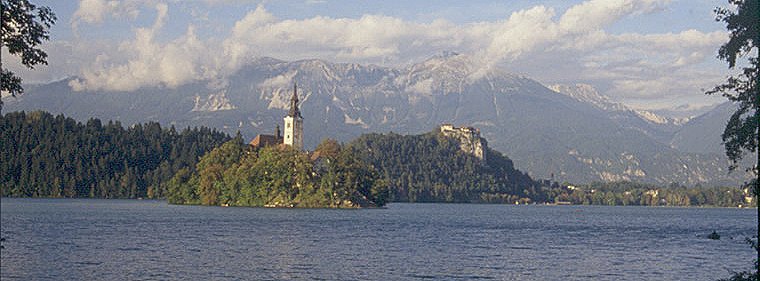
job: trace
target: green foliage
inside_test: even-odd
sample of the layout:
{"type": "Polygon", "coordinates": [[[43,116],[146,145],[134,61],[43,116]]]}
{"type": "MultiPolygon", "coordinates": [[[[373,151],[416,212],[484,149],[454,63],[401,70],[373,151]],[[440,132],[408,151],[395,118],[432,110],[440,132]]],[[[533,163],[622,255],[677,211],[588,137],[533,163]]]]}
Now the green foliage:
{"type": "Polygon", "coordinates": [[[727,155],[733,163],[730,168],[735,169],[745,153],[758,153],[758,157],[753,170],[758,178],[755,179],[755,194],[760,196],[760,189],[757,184],[760,177],[760,154],[758,150],[760,143],[760,70],[760,27],[760,0],[728,0],[735,8],[719,8],[715,10],[717,16],[716,20],[725,22],[730,35],[730,40],[719,48],[718,58],[727,61],[730,69],[734,69],[737,65],[737,59],[746,58],[747,66],[742,68],[742,73],[729,77],[726,82],[711,89],[705,94],[714,94],[719,93],[738,105],[738,109],[731,116],[722,135],[727,155]]]}
{"type": "Polygon", "coordinates": [[[4,196],[29,197],[163,198],[167,196],[167,183],[176,173],[180,178],[192,172],[199,156],[228,140],[229,136],[206,128],[186,129],[178,134],[174,128],[164,129],[157,123],[137,124],[126,129],[118,122],[109,122],[104,125],[97,119],[89,119],[85,125],[62,115],[54,116],[46,112],[37,111],[29,113],[15,112],[0,116],[0,194],[4,196]]]}
{"type": "MultiPolygon", "coordinates": [[[[0,9],[2,12],[2,46],[7,49],[10,54],[16,56],[20,56],[22,64],[32,70],[36,64],[47,64],[47,54],[42,50],[36,47],[49,39],[49,29],[54,24],[57,19],[55,15],[50,8],[44,6],[38,7],[27,0],[2,0],[0,3],[0,9]]],[[[23,93],[23,89],[21,85],[22,79],[4,67],[0,69],[1,73],[0,80],[0,91],[8,92],[13,96],[23,93]]],[[[2,108],[2,101],[0,101],[0,111],[2,108]]]]}
{"type": "Polygon", "coordinates": [[[415,202],[469,202],[492,203],[547,203],[566,202],[578,205],[630,205],[653,206],[718,206],[722,207],[755,206],[756,200],[749,203],[745,199],[749,194],[749,190],[735,187],[698,187],[689,188],[675,184],[666,187],[634,182],[598,182],[571,188],[546,181],[537,182],[514,168],[513,162],[499,152],[488,149],[485,162],[461,151],[456,141],[433,132],[424,135],[406,136],[395,134],[367,134],[347,144],[357,156],[376,168],[389,188],[389,200],[415,202]]]}
{"type": "Polygon", "coordinates": [[[749,190],[732,187],[687,187],[675,184],[665,187],[648,184],[623,181],[625,182],[596,182],[591,184],[561,188],[556,188],[549,191],[548,197],[554,198],[554,202],[567,202],[578,205],[645,206],[705,206],[728,207],[748,207],[755,206],[755,201],[748,203],[745,197],[750,196],[749,190]]]}
{"type": "Polygon", "coordinates": [[[233,139],[203,156],[196,166],[195,173],[188,175],[189,170],[181,171],[170,181],[169,202],[175,204],[191,204],[239,206],[295,207],[310,208],[350,208],[364,206],[383,206],[386,202],[384,196],[387,192],[383,181],[377,180],[378,176],[372,168],[354,156],[354,152],[348,149],[344,149],[335,141],[326,141],[317,151],[325,154],[312,161],[308,154],[295,150],[288,146],[273,146],[254,150],[237,139],[233,139]]]}
{"type": "MultiPolygon", "coordinates": [[[[727,155],[732,162],[731,170],[735,169],[745,153],[756,154],[756,162],[752,170],[756,177],[746,186],[754,186],[755,201],[760,201],[760,39],[760,0],[728,0],[733,7],[716,9],[716,20],[724,22],[730,34],[729,41],[720,47],[718,54],[718,58],[727,62],[730,70],[737,66],[737,59],[746,58],[747,66],[742,68],[741,74],[729,77],[726,82],[713,88],[707,94],[720,93],[731,101],[738,105],[737,111],[733,113],[728,122],[722,135],[727,155]]],[[[760,279],[760,270],[757,265],[760,260],[760,248],[756,243],[753,247],[757,253],[754,280],[760,279]]],[[[760,208],[758,208],[757,231],[757,237],[760,241],[760,208]]],[[[742,275],[734,275],[735,280],[744,280],[742,275]]]]}
{"type": "Polygon", "coordinates": [[[341,149],[341,145],[335,140],[329,138],[324,140],[316,147],[315,152],[319,154],[321,157],[325,157],[328,159],[335,160],[340,153],[341,149]]]}
{"type": "Polygon", "coordinates": [[[525,174],[515,169],[512,161],[498,152],[490,149],[486,151],[486,162],[482,161],[472,155],[462,152],[456,140],[432,132],[427,134],[404,136],[392,133],[388,134],[366,134],[347,144],[354,154],[376,168],[389,188],[389,200],[415,202],[475,202],[504,203],[545,201],[538,183],[525,174]]]}

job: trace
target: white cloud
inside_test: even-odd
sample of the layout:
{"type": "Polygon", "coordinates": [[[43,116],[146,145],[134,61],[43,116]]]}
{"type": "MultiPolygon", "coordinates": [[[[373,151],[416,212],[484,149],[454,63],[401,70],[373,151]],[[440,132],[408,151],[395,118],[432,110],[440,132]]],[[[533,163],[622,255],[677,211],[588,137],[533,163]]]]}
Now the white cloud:
{"type": "Polygon", "coordinates": [[[116,1],[107,2],[104,0],[83,0],[79,2],[79,7],[74,14],[74,22],[81,21],[89,23],[98,23],[102,22],[104,17],[114,8],[111,4],[116,4],[116,1]]]}
{"type": "Polygon", "coordinates": [[[689,30],[678,33],[606,35],[605,48],[599,48],[592,52],[587,52],[580,56],[582,63],[578,76],[608,81],[611,85],[606,92],[622,101],[631,100],[644,100],[671,99],[697,97],[704,100],[701,94],[705,88],[709,88],[722,80],[727,73],[721,68],[708,67],[706,62],[711,62],[717,48],[728,39],[727,34],[723,32],[713,32],[707,33],[694,30],[689,30]]]}
{"type": "Polygon", "coordinates": [[[243,62],[246,58],[256,55],[280,57],[291,59],[306,58],[321,58],[337,60],[377,61],[399,57],[405,50],[424,48],[429,46],[414,46],[414,40],[425,42],[435,41],[435,33],[428,33],[427,25],[407,22],[400,19],[384,16],[366,15],[358,19],[336,19],[320,16],[302,20],[279,20],[260,6],[255,10],[249,13],[241,20],[236,23],[229,38],[224,41],[225,54],[229,56],[234,66],[243,62]]]}
{"type": "MultiPolygon", "coordinates": [[[[505,68],[509,71],[522,73],[546,82],[585,81],[606,81],[606,92],[621,100],[627,97],[645,97],[674,92],[694,94],[698,86],[719,81],[722,76],[705,70],[705,62],[714,56],[716,48],[728,38],[726,32],[707,32],[688,30],[676,33],[646,34],[610,34],[605,30],[622,19],[644,13],[654,13],[664,9],[670,0],[590,0],[571,7],[559,14],[553,7],[538,6],[514,12],[503,20],[465,24],[455,24],[442,19],[421,23],[383,15],[365,15],[359,18],[334,18],[319,16],[296,20],[280,19],[260,5],[235,22],[227,34],[218,34],[220,39],[199,38],[195,27],[189,26],[184,34],[169,40],[155,40],[167,20],[168,8],[166,4],[155,5],[157,16],[152,26],[134,29],[134,38],[120,43],[118,50],[101,50],[105,54],[81,70],[81,79],[71,84],[77,90],[132,90],[145,86],[175,87],[189,82],[209,79],[220,81],[255,57],[268,56],[288,60],[315,58],[336,61],[383,64],[397,66],[419,61],[446,50],[469,54],[482,73],[494,68],[505,68]]],[[[109,1],[82,0],[79,7],[93,7],[93,11],[74,14],[77,21],[97,23],[121,8],[109,1]]]]}
{"type": "Polygon", "coordinates": [[[604,27],[624,17],[632,14],[649,13],[661,8],[670,1],[654,0],[590,0],[570,8],[563,14],[559,22],[560,27],[563,31],[580,33],[593,31],[604,27]]]}
{"type": "Polygon", "coordinates": [[[138,3],[134,1],[98,0],[80,0],[78,9],[74,13],[71,22],[72,27],[76,30],[80,22],[91,24],[99,24],[103,22],[105,18],[109,16],[135,18],[139,15],[138,3]]]}
{"type": "Polygon", "coordinates": [[[207,58],[208,45],[197,37],[193,26],[188,27],[186,34],[165,44],[157,43],[155,39],[157,32],[164,26],[168,11],[168,5],[160,3],[155,6],[157,14],[154,24],[149,28],[139,28],[135,30],[135,38],[131,41],[122,42],[118,49],[119,54],[127,56],[126,62],[119,64],[113,64],[111,59],[106,55],[100,56],[88,67],[83,70],[80,79],[72,81],[70,85],[76,90],[110,90],[127,91],[134,90],[147,85],[163,85],[169,87],[176,87],[192,81],[207,78],[213,78],[211,64],[207,58]]]}

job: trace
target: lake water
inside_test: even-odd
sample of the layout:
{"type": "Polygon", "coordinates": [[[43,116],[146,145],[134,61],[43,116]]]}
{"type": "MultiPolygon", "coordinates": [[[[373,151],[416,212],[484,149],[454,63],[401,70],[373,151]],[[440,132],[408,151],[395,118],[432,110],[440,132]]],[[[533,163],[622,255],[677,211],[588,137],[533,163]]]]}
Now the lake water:
{"type": "Polygon", "coordinates": [[[0,200],[2,243],[0,273],[1,280],[431,280],[712,280],[728,277],[730,270],[747,270],[754,254],[742,237],[756,234],[756,210],[752,209],[481,205],[465,204],[390,204],[387,208],[355,210],[236,208],[169,205],[162,201],[68,199],[4,199],[0,200]],[[705,237],[714,230],[723,236],[721,240],[710,240],[705,237]]]}

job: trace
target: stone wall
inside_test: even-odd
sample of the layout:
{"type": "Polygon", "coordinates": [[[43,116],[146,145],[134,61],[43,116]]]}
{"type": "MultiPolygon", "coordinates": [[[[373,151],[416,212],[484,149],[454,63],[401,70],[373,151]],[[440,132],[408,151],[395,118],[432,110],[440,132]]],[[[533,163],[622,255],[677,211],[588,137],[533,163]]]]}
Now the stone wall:
{"type": "Polygon", "coordinates": [[[471,127],[455,127],[449,124],[440,125],[440,132],[445,136],[450,137],[458,141],[460,145],[460,149],[466,153],[472,154],[479,159],[485,161],[485,153],[487,145],[485,139],[481,138],[479,129],[471,127]]]}

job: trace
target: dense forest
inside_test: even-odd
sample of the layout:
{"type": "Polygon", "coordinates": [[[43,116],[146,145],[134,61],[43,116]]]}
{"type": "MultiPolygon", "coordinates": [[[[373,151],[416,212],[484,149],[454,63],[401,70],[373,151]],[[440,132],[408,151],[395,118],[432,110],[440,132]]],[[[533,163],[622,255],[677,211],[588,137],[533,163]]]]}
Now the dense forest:
{"type": "Polygon", "coordinates": [[[521,202],[526,203],[547,201],[539,183],[533,180],[527,175],[515,169],[511,160],[494,150],[486,148],[486,160],[482,161],[474,156],[461,151],[458,141],[435,132],[420,135],[376,134],[365,134],[346,145],[359,153],[360,158],[374,166],[389,185],[391,190],[391,200],[407,202],[474,202],[507,203],[521,202]]]}
{"type": "Polygon", "coordinates": [[[473,202],[496,203],[558,203],[580,205],[630,205],[653,206],[705,206],[738,207],[756,206],[756,202],[752,202],[748,191],[735,187],[687,187],[675,184],[666,187],[633,182],[599,182],[575,186],[568,183],[562,184],[542,180],[536,181],[515,169],[512,161],[497,151],[487,149],[486,161],[481,161],[472,155],[462,152],[455,140],[442,136],[435,131],[421,135],[375,134],[364,135],[346,145],[351,147],[367,162],[372,164],[389,184],[391,200],[399,202],[473,202]]]}
{"type": "Polygon", "coordinates": [[[117,121],[104,124],[98,119],[91,119],[83,123],[58,115],[37,111],[28,113],[15,112],[0,116],[0,192],[1,196],[30,197],[155,198],[168,199],[170,203],[249,206],[345,207],[358,206],[381,206],[387,201],[406,202],[559,203],[597,205],[696,206],[756,206],[748,192],[736,187],[685,187],[674,184],[666,187],[631,182],[597,183],[576,186],[535,180],[515,169],[512,161],[500,153],[487,148],[485,161],[461,151],[457,141],[434,132],[420,135],[366,134],[344,145],[332,140],[323,141],[312,154],[308,154],[281,147],[273,147],[254,150],[244,143],[240,136],[233,138],[209,128],[187,128],[178,133],[174,127],[163,128],[157,123],[138,124],[125,128],[117,121]]]}
{"type": "Polygon", "coordinates": [[[326,207],[335,208],[376,207],[384,205],[388,193],[385,184],[371,167],[357,158],[351,148],[344,148],[334,140],[324,140],[312,154],[296,150],[286,144],[255,149],[236,137],[203,156],[197,164],[194,172],[187,168],[181,169],[168,184],[168,202],[175,204],[193,204],[235,206],[293,207],[320,208],[326,207]]]}
{"type": "Polygon", "coordinates": [[[138,124],[125,128],[117,121],[104,124],[98,119],[90,119],[84,124],[62,115],[54,116],[47,112],[36,111],[31,113],[13,112],[0,117],[0,192],[2,196],[27,197],[82,197],[105,198],[164,198],[166,193],[165,183],[180,169],[194,167],[199,157],[224,142],[230,140],[230,136],[208,128],[187,128],[178,133],[174,127],[164,129],[157,123],[138,124]]]}

